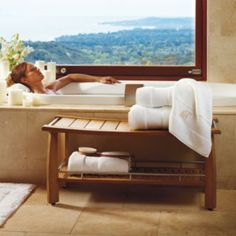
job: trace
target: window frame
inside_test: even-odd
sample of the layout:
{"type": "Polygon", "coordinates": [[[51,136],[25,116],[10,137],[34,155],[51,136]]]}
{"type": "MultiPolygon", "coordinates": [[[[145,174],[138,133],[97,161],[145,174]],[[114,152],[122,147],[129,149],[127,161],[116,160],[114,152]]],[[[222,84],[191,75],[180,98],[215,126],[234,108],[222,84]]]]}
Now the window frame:
{"type": "Polygon", "coordinates": [[[87,64],[85,65],[81,65],[61,64],[57,65],[57,77],[60,77],[70,73],[79,73],[95,75],[99,76],[108,75],[113,76],[118,79],[123,80],[177,80],[184,77],[193,78],[200,81],[207,81],[207,74],[206,70],[207,66],[207,44],[207,0],[196,0],[196,7],[195,28],[196,26],[195,35],[195,66],[154,66],[117,65],[92,65],[87,64]]]}

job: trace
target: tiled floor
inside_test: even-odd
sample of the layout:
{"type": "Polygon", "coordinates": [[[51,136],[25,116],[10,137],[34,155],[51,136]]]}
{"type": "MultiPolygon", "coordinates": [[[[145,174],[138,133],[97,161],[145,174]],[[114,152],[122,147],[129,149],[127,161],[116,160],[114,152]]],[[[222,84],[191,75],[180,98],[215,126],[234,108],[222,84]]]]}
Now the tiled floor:
{"type": "Polygon", "coordinates": [[[208,211],[203,208],[204,202],[204,195],[196,190],[187,188],[164,188],[152,186],[144,186],[96,185],[82,185],[80,186],[71,186],[66,189],[62,189],[60,193],[60,202],[54,206],[49,205],[46,201],[46,190],[42,187],[37,189],[30,197],[7,222],[0,230],[0,236],[66,236],[70,235],[79,236],[130,236],[180,236],[184,235],[195,236],[236,236],[236,190],[218,190],[218,208],[214,211],[208,211]]]}

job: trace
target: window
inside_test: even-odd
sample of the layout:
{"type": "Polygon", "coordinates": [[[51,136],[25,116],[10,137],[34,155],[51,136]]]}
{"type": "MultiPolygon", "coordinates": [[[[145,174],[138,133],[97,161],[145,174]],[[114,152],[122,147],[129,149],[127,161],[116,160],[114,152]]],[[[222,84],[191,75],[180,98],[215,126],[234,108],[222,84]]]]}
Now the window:
{"type": "Polygon", "coordinates": [[[66,1],[48,0],[33,1],[29,0],[2,0],[0,12],[1,22],[7,22],[0,25],[0,31],[6,38],[18,31],[28,45],[32,46],[36,50],[27,57],[28,61],[33,62],[37,60],[56,61],[58,65],[58,75],[75,72],[102,75],[113,75],[120,79],[174,80],[183,77],[191,77],[201,80],[206,80],[206,0],[104,0],[90,0],[84,1],[70,0],[66,1]]]}

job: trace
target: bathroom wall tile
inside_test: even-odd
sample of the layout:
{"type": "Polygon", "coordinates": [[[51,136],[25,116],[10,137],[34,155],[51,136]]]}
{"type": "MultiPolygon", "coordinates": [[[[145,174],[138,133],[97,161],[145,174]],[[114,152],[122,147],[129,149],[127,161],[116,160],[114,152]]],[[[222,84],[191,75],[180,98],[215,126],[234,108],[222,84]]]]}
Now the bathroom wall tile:
{"type": "Polygon", "coordinates": [[[216,146],[215,144],[216,149],[216,153],[217,171],[218,176],[222,176],[224,175],[231,176],[235,175],[236,163],[235,152],[236,154],[236,140],[235,131],[236,127],[235,116],[233,115],[219,115],[217,116],[219,120],[218,126],[221,131],[221,135],[217,135],[215,136],[216,146]]]}
{"type": "Polygon", "coordinates": [[[224,36],[235,36],[236,34],[236,4],[235,0],[222,0],[221,3],[221,24],[221,34],[224,36]]]}
{"type": "Polygon", "coordinates": [[[44,170],[42,171],[41,169],[40,171],[36,170],[20,170],[22,169],[14,170],[6,170],[0,169],[0,181],[3,182],[14,182],[31,183],[45,185],[46,183],[46,174],[44,170]]]}
{"type": "Polygon", "coordinates": [[[236,189],[236,177],[235,173],[234,175],[219,175],[218,173],[217,178],[217,188],[222,189],[236,189]]]}
{"type": "Polygon", "coordinates": [[[15,155],[19,154],[18,155],[17,159],[21,159],[21,156],[25,157],[25,150],[27,143],[26,137],[27,119],[26,112],[22,111],[1,111],[0,120],[0,127],[1,133],[0,138],[0,142],[1,158],[11,158],[12,154],[15,155]]]}
{"type": "Polygon", "coordinates": [[[207,5],[208,25],[208,39],[210,36],[210,38],[214,36],[214,37],[220,35],[220,17],[219,17],[221,14],[221,0],[209,0],[207,1],[207,5]]]}

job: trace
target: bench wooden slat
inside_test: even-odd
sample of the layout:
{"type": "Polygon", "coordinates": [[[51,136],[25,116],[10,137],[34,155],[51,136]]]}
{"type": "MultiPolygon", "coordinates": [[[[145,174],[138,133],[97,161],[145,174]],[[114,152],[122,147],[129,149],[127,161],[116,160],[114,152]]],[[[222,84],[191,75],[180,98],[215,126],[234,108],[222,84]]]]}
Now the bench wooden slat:
{"type": "Polygon", "coordinates": [[[85,119],[76,119],[70,126],[70,128],[83,129],[84,129],[89,122],[91,120],[85,119]]]}
{"type": "Polygon", "coordinates": [[[121,121],[123,122],[120,122],[116,129],[118,131],[130,131],[130,127],[129,127],[127,122],[121,121]]]}
{"type": "Polygon", "coordinates": [[[86,125],[85,129],[88,130],[100,130],[100,129],[104,123],[106,121],[102,120],[92,120],[86,125]]]}
{"type": "Polygon", "coordinates": [[[64,128],[68,128],[75,120],[76,119],[68,118],[60,118],[62,119],[58,120],[58,122],[57,122],[52,126],[56,127],[60,128],[60,127],[64,128]]]}
{"type": "Polygon", "coordinates": [[[106,120],[101,128],[101,130],[116,130],[117,127],[119,123],[119,121],[111,121],[107,120],[107,122],[106,120]]]}

